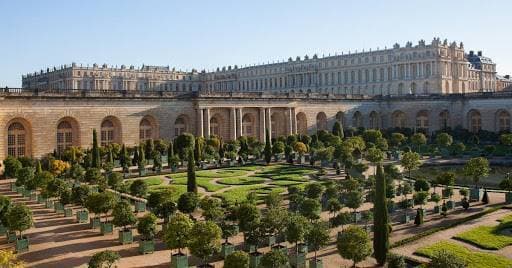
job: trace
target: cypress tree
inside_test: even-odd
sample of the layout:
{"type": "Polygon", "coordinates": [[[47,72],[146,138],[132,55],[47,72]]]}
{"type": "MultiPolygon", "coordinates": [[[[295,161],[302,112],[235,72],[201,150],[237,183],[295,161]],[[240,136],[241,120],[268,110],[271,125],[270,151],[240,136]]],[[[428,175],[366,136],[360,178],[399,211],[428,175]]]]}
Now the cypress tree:
{"type": "Polygon", "coordinates": [[[266,135],[264,151],[265,162],[268,164],[271,162],[272,152],[272,148],[270,134],[268,129],[266,129],[266,135]]]}
{"type": "Polygon", "coordinates": [[[195,166],[194,153],[191,151],[189,151],[188,159],[187,172],[187,192],[192,192],[197,193],[197,187],[195,170],[195,166]]]}
{"type": "Polygon", "coordinates": [[[374,236],[373,245],[376,259],[379,265],[383,265],[386,261],[386,257],[388,252],[389,246],[388,212],[387,208],[386,189],[386,183],[384,175],[383,168],[380,163],[377,168],[376,179],[375,193],[374,206],[374,236]]]}
{"type": "Polygon", "coordinates": [[[121,153],[119,157],[119,159],[121,167],[125,168],[127,165],[127,153],[126,146],[123,144],[122,146],[121,153]]]}
{"type": "Polygon", "coordinates": [[[138,164],[139,160],[138,146],[137,148],[136,146],[134,149],[134,156],[132,161],[132,165],[134,166],[138,164]]]}
{"type": "Polygon", "coordinates": [[[146,141],[145,148],[145,155],[147,159],[152,159],[154,148],[154,143],[153,139],[149,139],[146,141]]]}
{"type": "Polygon", "coordinates": [[[171,160],[174,156],[173,142],[171,141],[169,141],[169,144],[167,152],[168,167],[171,167],[171,160]]]}
{"type": "Polygon", "coordinates": [[[92,164],[91,162],[92,167],[96,168],[100,168],[101,164],[100,155],[97,138],[97,134],[96,129],[93,129],[93,136],[92,155],[92,164]]]}
{"type": "Polygon", "coordinates": [[[333,135],[341,137],[342,133],[341,128],[341,126],[339,122],[335,122],[333,128],[332,133],[333,135]]]}
{"type": "Polygon", "coordinates": [[[42,170],[41,161],[37,161],[36,173],[34,174],[38,175],[42,173],[42,170]]]}
{"type": "Polygon", "coordinates": [[[195,141],[194,154],[194,159],[197,159],[197,164],[198,166],[202,158],[202,141],[200,137],[197,137],[195,141]]]}
{"type": "Polygon", "coordinates": [[[138,164],[139,175],[142,176],[145,170],[146,161],[144,147],[142,144],[139,147],[138,164]]]}

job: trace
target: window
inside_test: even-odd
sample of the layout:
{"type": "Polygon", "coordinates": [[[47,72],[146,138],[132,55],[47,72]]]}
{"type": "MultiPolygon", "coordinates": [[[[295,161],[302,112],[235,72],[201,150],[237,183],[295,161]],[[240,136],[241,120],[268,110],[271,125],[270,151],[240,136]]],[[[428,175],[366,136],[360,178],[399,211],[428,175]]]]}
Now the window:
{"type": "Polygon", "coordinates": [[[480,131],[481,129],[481,116],[479,112],[474,110],[469,112],[469,128],[471,132],[476,133],[480,131]]]}
{"type": "Polygon", "coordinates": [[[70,122],[66,121],[63,121],[58,124],[57,129],[57,151],[61,153],[67,149],[73,146],[73,128],[70,122]]]}
{"type": "Polygon", "coordinates": [[[327,118],[325,113],[321,112],[317,115],[316,120],[317,126],[317,130],[327,130],[327,118]]]}
{"type": "Polygon", "coordinates": [[[113,122],[109,119],[107,119],[103,121],[101,125],[101,146],[106,146],[111,144],[114,143],[114,139],[115,129],[113,122]]]}
{"type": "Polygon", "coordinates": [[[429,123],[428,112],[426,111],[421,111],[417,114],[416,121],[416,128],[421,129],[427,130],[427,133],[429,128],[429,123]]]}
{"type": "Polygon", "coordinates": [[[220,125],[217,118],[216,117],[212,117],[210,120],[210,135],[213,135],[220,136],[220,125]]]}
{"type": "Polygon", "coordinates": [[[18,122],[13,122],[15,123],[10,124],[8,128],[8,155],[15,157],[21,157],[26,156],[26,141],[27,133],[25,128],[22,124],[18,122]]]}
{"type": "Polygon", "coordinates": [[[510,131],[510,115],[509,113],[505,111],[501,111],[498,115],[498,130],[501,132],[510,131]]]}
{"type": "Polygon", "coordinates": [[[352,119],[352,123],[353,127],[358,128],[363,127],[362,116],[361,112],[357,111],[354,114],[352,119]]]}
{"type": "Polygon", "coordinates": [[[242,132],[244,136],[253,136],[255,135],[254,126],[254,121],[252,117],[248,114],[247,113],[244,117],[243,115],[242,124],[242,132]]]}
{"type": "Polygon", "coordinates": [[[186,132],[187,130],[187,126],[185,118],[182,115],[175,120],[174,128],[175,132],[175,136],[178,136],[186,132]]]}
{"type": "Polygon", "coordinates": [[[442,111],[440,114],[440,127],[442,127],[444,129],[448,128],[450,125],[449,116],[449,112],[447,111],[442,111]]]}
{"type": "Polygon", "coordinates": [[[148,118],[143,118],[140,123],[139,130],[139,138],[140,142],[144,142],[148,140],[153,138],[153,127],[151,123],[148,118]]]}

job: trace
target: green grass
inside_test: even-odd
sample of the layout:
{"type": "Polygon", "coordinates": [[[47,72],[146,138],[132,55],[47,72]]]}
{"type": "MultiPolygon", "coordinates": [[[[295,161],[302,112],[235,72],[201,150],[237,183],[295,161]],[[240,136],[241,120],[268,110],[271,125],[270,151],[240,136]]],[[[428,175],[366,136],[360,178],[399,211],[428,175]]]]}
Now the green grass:
{"type": "Polygon", "coordinates": [[[163,179],[162,176],[156,176],[152,177],[148,177],[144,179],[144,180],[148,186],[152,186],[159,185],[163,183],[163,179]]]}
{"type": "Polygon", "coordinates": [[[176,202],[181,195],[187,191],[186,186],[187,185],[160,185],[158,186],[153,186],[149,188],[149,193],[154,192],[159,192],[164,191],[169,192],[172,198],[171,199],[176,202]]]}
{"type": "Polygon", "coordinates": [[[273,181],[270,183],[271,185],[282,186],[299,185],[304,184],[303,182],[299,181],[280,180],[276,180],[278,181],[273,181]]]}
{"type": "Polygon", "coordinates": [[[212,178],[223,178],[230,177],[245,176],[247,173],[247,171],[239,170],[235,170],[221,169],[219,170],[207,170],[197,171],[196,174],[197,177],[212,178]]]}
{"type": "Polygon", "coordinates": [[[233,170],[250,171],[254,171],[259,170],[263,168],[263,166],[255,165],[251,166],[247,166],[235,167],[226,168],[225,170],[233,170]]]}
{"type": "Polygon", "coordinates": [[[512,260],[506,258],[502,256],[490,253],[486,253],[482,252],[472,251],[460,245],[451,242],[445,241],[441,241],[429,246],[418,249],[415,254],[422,256],[429,257],[433,256],[437,251],[445,250],[455,255],[464,260],[467,264],[467,268],[505,268],[512,267],[512,260]]]}
{"type": "MultiPolygon", "coordinates": [[[[214,192],[227,187],[229,186],[223,185],[222,185],[211,182],[214,179],[210,178],[200,177],[196,177],[196,179],[197,185],[203,188],[207,191],[210,192],[214,192]]],[[[187,183],[187,178],[186,176],[184,177],[180,177],[173,180],[172,184],[182,185],[186,185],[187,183]]]]}
{"type": "Polygon", "coordinates": [[[273,186],[255,185],[243,185],[238,187],[231,189],[221,193],[214,194],[214,196],[218,197],[223,199],[229,203],[234,203],[238,202],[239,203],[246,200],[247,195],[251,192],[256,192],[261,201],[263,197],[272,191],[284,192],[286,190],[283,188],[273,186]]]}
{"type": "Polygon", "coordinates": [[[512,214],[500,219],[500,224],[496,226],[479,226],[462,233],[455,236],[455,238],[474,245],[483,249],[496,250],[503,248],[507,246],[512,245],[512,236],[507,235],[500,233],[507,228],[511,228],[512,220],[512,214]]]}
{"type": "Polygon", "coordinates": [[[223,178],[217,181],[219,184],[234,185],[244,185],[261,184],[265,182],[265,179],[260,177],[252,177],[248,176],[250,177],[235,177],[223,178]]]}

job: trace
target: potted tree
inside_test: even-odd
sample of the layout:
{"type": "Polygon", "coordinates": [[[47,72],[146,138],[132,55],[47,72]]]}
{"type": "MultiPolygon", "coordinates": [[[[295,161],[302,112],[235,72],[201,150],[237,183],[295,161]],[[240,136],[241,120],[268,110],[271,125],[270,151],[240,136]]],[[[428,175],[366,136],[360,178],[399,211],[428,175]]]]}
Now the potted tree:
{"type": "Polygon", "coordinates": [[[121,258],[118,253],[110,250],[106,250],[94,254],[90,260],[88,264],[88,267],[115,267],[117,266],[112,266],[121,258]]]}
{"type": "Polygon", "coordinates": [[[285,145],[284,143],[280,141],[277,141],[273,143],[272,148],[272,152],[274,156],[276,162],[278,162],[281,158],[281,154],[283,154],[284,153],[285,145]]]}
{"type": "Polygon", "coordinates": [[[66,205],[70,204],[72,200],[72,193],[70,189],[68,188],[64,188],[60,193],[60,205],[61,203],[63,207],[64,217],[72,217],[72,208],[66,208],[66,205]]]}
{"type": "MultiPolygon", "coordinates": [[[[74,187],[72,190],[71,198],[73,203],[80,206],[85,207],[87,199],[90,194],[90,190],[88,186],[86,185],[81,185],[78,187],[74,187]]],[[[76,212],[76,218],[78,223],[87,223],[89,220],[89,214],[88,210],[84,208],[85,209],[81,209],[76,212]]]]}
{"type": "Polygon", "coordinates": [[[499,187],[503,190],[507,191],[505,194],[505,199],[507,204],[511,204],[512,202],[512,181],[508,175],[507,176],[504,180],[503,180],[500,182],[499,187]]]}
{"type": "MultiPolygon", "coordinates": [[[[426,202],[427,196],[428,198],[428,193],[424,191],[419,191],[414,194],[414,202],[415,204],[421,206],[418,209],[419,214],[420,212],[422,219],[425,214],[425,210],[424,212],[423,206],[426,202]]],[[[420,221],[423,222],[423,220],[420,221]]]]}
{"type": "Polygon", "coordinates": [[[190,243],[188,246],[191,252],[194,256],[198,257],[202,260],[203,264],[198,267],[214,267],[211,265],[207,264],[207,258],[220,251],[221,247],[222,237],[222,230],[218,225],[211,221],[206,221],[199,221],[195,223],[191,231],[193,235],[191,236],[190,243]]]}
{"type": "Polygon", "coordinates": [[[139,244],[139,253],[144,254],[149,253],[153,253],[155,248],[154,238],[156,233],[156,224],[157,218],[153,213],[148,213],[139,219],[137,226],[137,230],[141,237],[139,244]]]}
{"type": "Polygon", "coordinates": [[[337,241],[336,241],[338,253],[345,259],[349,259],[353,261],[353,267],[356,267],[356,264],[371,255],[372,251],[372,247],[368,235],[364,230],[357,226],[351,226],[344,230],[341,235],[337,237],[337,241]]]}
{"type": "Polygon", "coordinates": [[[298,164],[302,164],[305,162],[305,158],[304,156],[307,151],[307,146],[302,142],[296,142],[294,145],[294,150],[299,156],[298,160],[298,164]]]}
{"type": "Polygon", "coordinates": [[[287,267],[288,262],[287,255],[281,251],[275,250],[271,250],[273,251],[268,252],[262,256],[260,263],[261,267],[287,267]]]}
{"type": "Polygon", "coordinates": [[[402,221],[402,223],[408,223],[410,220],[410,215],[408,214],[408,210],[414,206],[414,200],[412,199],[408,199],[407,195],[412,193],[412,189],[411,185],[407,182],[403,182],[401,189],[401,193],[403,197],[401,202],[402,204],[402,208],[404,209],[404,213],[402,221]]]}
{"type": "Polygon", "coordinates": [[[490,170],[489,166],[489,162],[486,158],[482,157],[476,157],[478,158],[473,158],[467,161],[463,169],[464,174],[467,176],[472,177],[475,187],[470,189],[470,196],[469,201],[479,201],[481,192],[478,186],[479,181],[481,177],[485,177],[488,176],[490,170]]]}
{"type": "Polygon", "coordinates": [[[242,251],[235,251],[226,257],[224,263],[224,268],[249,268],[249,256],[246,252],[242,251]]]}
{"type": "Polygon", "coordinates": [[[186,247],[190,244],[190,240],[192,235],[192,230],[194,223],[188,215],[180,213],[176,213],[170,220],[167,224],[164,233],[164,240],[166,244],[171,250],[178,249],[178,253],[171,255],[171,268],[188,268],[188,256],[180,250],[186,247]]]}
{"type": "Polygon", "coordinates": [[[329,231],[327,227],[323,224],[319,223],[314,223],[311,227],[306,234],[305,238],[308,244],[308,249],[312,249],[314,252],[314,258],[309,261],[309,268],[322,268],[323,266],[322,260],[317,258],[317,251],[319,250],[327,244],[329,240],[329,231]]]}
{"type": "Polygon", "coordinates": [[[99,194],[99,198],[100,204],[99,211],[100,215],[101,213],[105,214],[105,221],[100,224],[100,229],[102,234],[104,235],[113,233],[113,223],[109,221],[108,212],[114,208],[117,202],[116,203],[116,198],[113,193],[109,192],[104,192],[99,194]]]}
{"type": "Polygon", "coordinates": [[[287,254],[287,248],[279,244],[275,244],[277,241],[277,237],[282,235],[286,227],[289,215],[286,209],[278,207],[276,207],[268,210],[263,219],[262,223],[268,238],[268,246],[272,246],[272,250],[281,250],[287,254]]]}
{"type": "Polygon", "coordinates": [[[235,245],[229,242],[229,238],[237,234],[238,229],[237,226],[231,223],[226,220],[221,221],[222,237],[223,238],[225,239],[221,246],[221,254],[222,258],[226,259],[228,255],[232,254],[235,250],[235,245]]]}
{"type": "Polygon", "coordinates": [[[8,196],[0,195],[0,235],[4,235],[8,234],[8,229],[7,227],[8,225],[6,217],[7,213],[11,206],[11,200],[8,196]]]}
{"type": "Polygon", "coordinates": [[[286,240],[291,244],[295,243],[295,249],[294,253],[290,257],[290,264],[297,268],[302,268],[306,267],[307,245],[303,243],[299,248],[299,243],[303,242],[307,233],[309,232],[310,225],[307,218],[303,216],[295,214],[292,214],[289,218],[286,229],[286,240]]]}
{"type": "Polygon", "coordinates": [[[90,218],[90,225],[92,229],[100,228],[101,222],[101,214],[100,216],[101,210],[101,201],[99,195],[101,194],[97,193],[92,193],[92,194],[88,196],[85,205],[88,210],[89,211],[93,213],[94,213],[94,217],[90,218]]]}
{"type": "Polygon", "coordinates": [[[439,204],[439,203],[441,200],[441,198],[439,194],[435,193],[434,192],[431,196],[431,200],[433,203],[434,201],[436,205],[435,205],[433,210],[434,214],[439,214],[441,211],[439,204]]]}
{"type": "Polygon", "coordinates": [[[22,232],[30,228],[33,224],[32,212],[30,210],[27,206],[20,204],[16,204],[10,209],[9,209],[6,217],[9,230],[15,231],[19,231],[19,236],[16,240],[16,250],[18,253],[25,252],[29,250],[29,240],[27,236],[23,236],[22,232]]]}
{"type": "Polygon", "coordinates": [[[133,242],[133,237],[132,230],[128,227],[135,224],[138,221],[132,211],[130,204],[126,201],[119,201],[114,207],[112,214],[113,218],[112,223],[118,227],[123,227],[119,231],[118,241],[122,244],[128,244],[133,242]]]}

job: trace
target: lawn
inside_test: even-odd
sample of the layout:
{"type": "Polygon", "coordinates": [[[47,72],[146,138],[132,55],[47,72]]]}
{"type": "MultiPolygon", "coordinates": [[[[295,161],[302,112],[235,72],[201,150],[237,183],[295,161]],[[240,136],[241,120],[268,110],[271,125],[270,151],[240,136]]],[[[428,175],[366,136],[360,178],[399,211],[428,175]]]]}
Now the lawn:
{"type": "Polygon", "coordinates": [[[181,195],[187,191],[187,189],[186,185],[161,185],[157,186],[153,186],[149,188],[149,193],[153,192],[157,192],[164,191],[169,192],[173,201],[176,202],[181,195]]]}
{"type": "Polygon", "coordinates": [[[254,177],[248,176],[250,177],[235,177],[223,178],[217,181],[219,184],[232,185],[244,185],[261,184],[265,182],[265,178],[258,177],[254,177]]]}
{"type": "Polygon", "coordinates": [[[483,249],[496,250],[503,248],[507,246],[512,245],[512,236],[507,235],[500,233],[506,228],[510,228],[511,226],[512,214],[500,219],[500,224],[496,226],[479,226],[465,232],[461,233],[454,237],[455,238],[474,245],[483,249]]]}
{"type": "MultiPolygon", "coordinates": [[[[202,177],[196,177],[196,179],[197,185],[203,188],[207,191],[210,192],[214,192],[227,187],[229,186],[223,185],[222,185],[211,182],[214,178],[202,177]]],[[[187,183],[187,177],[185,176],[186,177],[173,178],[173,180],[172,184],[182,185],[186,185],[187,183]]]]}
{"type": "Polygon", "coordinates": [[[460,245],[451,242],[445,241],[441,241],[429,246],[418,249],[415,254],[422,256],[429,257],[433,256],[437,251],[445,250],[455,255],[464,260],[467,264],[467,268],[507,268],[512,267],[512,260],[506,258],[502,256],[490,253],[472,251],[460,245]]]}
{"type": "Polygon", "coordinates": [[[273,181],[270,183],[271,185],[282,186],[299,185],[304,184],[304,182],[298,181],[281,180],[276,180],[278,181],[273,181]]]}
{"type": "Polygon", "coordinates": [[[144,179],[143,179],[146,183],[148,186],[152,186],[159,185],[163,183],[163,179],[162,176],[155,176],[153,177],[148,177],[144,179]]]}
{"type": "Polygon", "coordinates": [[[224,192],[215,194],[213,195],[223,199],[229,203],[239,203],[246,200],[247,195],[251,192],[256,192],[260,200],[262,200],[263,196],[273,191],[276,191],[282,193],[286,189],[272,186],[258,185],[243,185],[232,189],[230,189],[224,192]]]}

